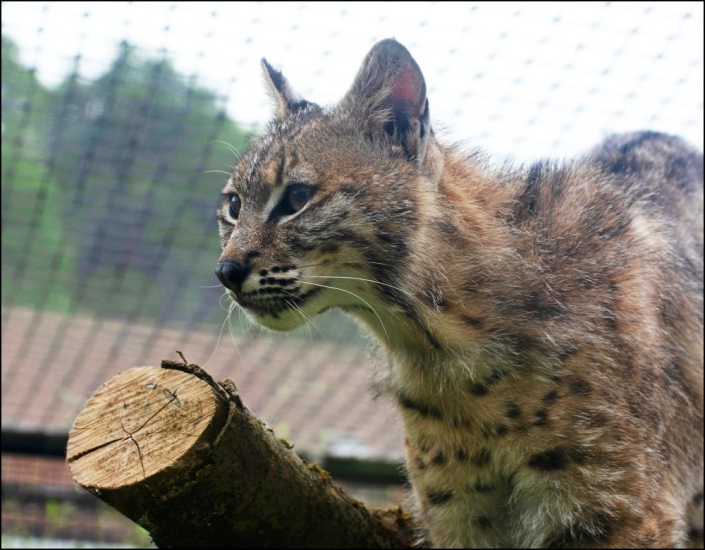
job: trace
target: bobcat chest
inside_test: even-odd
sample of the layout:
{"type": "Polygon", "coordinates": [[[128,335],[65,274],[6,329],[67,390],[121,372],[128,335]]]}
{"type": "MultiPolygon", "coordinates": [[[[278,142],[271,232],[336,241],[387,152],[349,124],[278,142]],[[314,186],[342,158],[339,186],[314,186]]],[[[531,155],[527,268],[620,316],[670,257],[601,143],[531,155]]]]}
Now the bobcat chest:
{"type": "Polygon", "coordinates": [[[501,528],[506,522],[515,481],[515,473],[510,447],[489,437],[475,436],[462,427],[434,425],[434,420],[427,418],[409,420],[407,412],[405,416],[407,434],[406,441],[407,467],[421,515],[431,527],[431,538],[438,545],[442,538],[452,533],[454,538],[442,540],[444,546],[499,546],[510,541],[502,533],[501,528]]]}
{"type": "Polygon", "coordinates": [[[558,479],[563,473],[554,468],[563,458],[561,447],[566,441],[559,402],[568,403],[570,399],[556,381],[534,378],[532,386],[522,377],[514,374],[504,376],[495,372],[485,377],[482,383],[469,384],[465,391],[449,392],[442,400],[429,395],[424,399],[410,388],[399,392],[398,398],[406,435],[407,468],[421,516],[426,520],[434,544],[446,547],[508,547],[527,543],[526,525],[536,527],[543,524],[543,529],[533,529],[539,546],[554,528],[553,519],[570,506],[564,494],[556,490],[558,479]]]}

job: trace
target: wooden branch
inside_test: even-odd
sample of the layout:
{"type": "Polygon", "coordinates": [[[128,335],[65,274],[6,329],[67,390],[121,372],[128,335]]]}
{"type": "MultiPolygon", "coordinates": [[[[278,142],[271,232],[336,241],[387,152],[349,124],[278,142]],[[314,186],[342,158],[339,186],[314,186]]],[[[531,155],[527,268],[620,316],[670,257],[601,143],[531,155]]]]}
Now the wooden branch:
{"type": "Polygon", "coordinates": [[[285,440],[280,440],[242,404],[234,384],[228,380],[218,384],[197,365],[164,361],[161,367],[137,367],[113,377],[92,396],[76,420],[69,437],[66,456],[70,472],[76,482],[146,529],[159,547],[220,547],[399,548],[413,545],[411,518],[401,510],[369,510],[334,485],[326,471],[299,458],[285,440]]]}

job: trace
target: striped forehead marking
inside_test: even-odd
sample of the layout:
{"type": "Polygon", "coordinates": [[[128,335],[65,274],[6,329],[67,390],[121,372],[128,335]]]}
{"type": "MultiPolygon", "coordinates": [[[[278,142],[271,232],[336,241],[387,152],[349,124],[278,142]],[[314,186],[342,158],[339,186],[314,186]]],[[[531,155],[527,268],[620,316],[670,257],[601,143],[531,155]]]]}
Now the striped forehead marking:
{"type": "Polygon", "coordinates": [[[276,178],[274,183],[275,187],[279,187],[283,185],[284,171],[285,166],[286,162],[286,156],[284,152],[281,152],[280,156],[279,154],[280,161],[279,165],[277,169],[277,173],[276,178]]]}
{"type": "Polygon", "coordinates": [[[259,159],[260,157],[259,152],[255,152],[250,162],[250,164],[244,178],[244,180],[247,184],[251,183],[258,166],[259,159]]]}
{"type": "MultiPolygon", "coordinates": [[[[276,154],[272,149],[278,149],[274,144],[278,142],[282,144],[290,143],[301,135],[315,118],[307,118],[300,115],[305,114],[311,114],[320,111],[320,107],[310,107],[296,114],[294,119],[288,119],[270,126],[269,132],[263,136],[253,152],[243,178],[244,183],[248,185],[253,184],[256,174],[263,164],[276,154]]],[[[277,154],[282,157],[282,164],[278,169],[275,185],[282,185],[282,178],[278,175],[283,173],[286,163],[285,153],[281,152],[277,154]]],[[[299,164],[300,160],[295,154],[290,156],[290,169],[299,164]]]]}

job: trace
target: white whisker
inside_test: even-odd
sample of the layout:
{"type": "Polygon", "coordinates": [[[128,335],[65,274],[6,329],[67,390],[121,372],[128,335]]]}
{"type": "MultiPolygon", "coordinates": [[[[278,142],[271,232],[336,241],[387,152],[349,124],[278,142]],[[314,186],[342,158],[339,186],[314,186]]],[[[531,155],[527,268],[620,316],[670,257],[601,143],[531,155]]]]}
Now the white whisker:
{"type": "MultiPolygon", "coordinates": [[[[306,315],[302,308],[298,306],[294,303],[290,304],[312,325],[314,326],[324,340],[325,342],[326,338],[318,326],[313,320],[310,316],[306,315]]],[[[297,297],[295,295],[283,289],[281,290],[291,296],[295,298],[297,297]]],[[[289,300],[286,300],[286,303],[289,304],[289,300]]],[[[312,344],[313,346],[313,341],[312,344]]]]}
{"type": "Polygon", "coordinates": [[[308,321],[310,321],[303,313],[301,310],[287,300],[285,300],[286,305],[288,310],[296,312],[300,314],[304,320],[304,325],[307,329],[309,333],[310,342],[312,347],[314,346],[312,332],[308,321]]]}
{"type": "MultiPolygon", "coordinates": [[[[242,333],[243,338],[247,334],[252,340],[254,337],[250,332],[252,328],[255,324],[246,314],[244,318],[248,326],[247,330],[242,333]]],[[[241,325],[243,325],[243,311],[241,308],[237,308],[241,325]]]]}
{"type": "Polygon", "coordinates": [[[386,327],[383,322],[381,318],[374,308],[366,301],[359,296],[352,292],[345,289],[338,288],[311,282],[301,281],[302,284],[306,284],[330,289],[337,290],[347,293],[355,297],[367,305],[373,312],[381,323],[383,330],[388,341],[390,341],[389,336],[386,330],[386,327]]]}
{"type": "Polygon", "coordinates": [[[414,296],[409,292],[405,290],[390,284],[384,283],[370,279],[362,278],[358,277],[344,276],[320,276],[302,275],[299,277],[306,278],[313,278],[336,279],[344,279],[355,280],[373,283],[389,287],[404,293],[426,308],[431,309],[428,305],[422,302],[421,300],[414,296]]]}
{"type": "MultiPolygon", "coordinates": [[[[297,269],[301,269],[303,268],[321,266],[319,265],[323,265],[327,262],[317,262],[319,263],[307,264],[299,266],[296,266],[297,269]]],[[[377,262],[368,260],[365,260],[365,263],[373,264],[378,265],[385,267],[390,267],[390,264],[385,263],[381,262],[377,262]]],[[[342,265],[353,263],[358,263],[356,262],[344,262],[344,264],[342,265]]]]}
{"type": "Polygon", "coordinates": [[[227,147],[228,147],[231,152],[232,153],[236,156],[238,161],[240,161],[242,157],[241,153],[234,147],[228,143],[224,141],[220,140],[214,140],[210,142],[213,143],[219,143],[223,144],[227,147]]]}
{"type": "MultiPolygon", "coordinates": [[[[221,326],[221,328],[215,348],[213,352],[209,358],[203,366],[202,364],[202,368],[206,368],[214,356],[218,349],[224,328],[230,317],[233,308],[232,306],[228,309],[226,317],[221,326]]],[[[222,300],[222,295],[220,299],[222,300]]],[[[226,294],[223,295],[224,297],[226,294]]],[[[233,304],[234,307],[234,301],[233,304]]],[[[221,306],[222,308],[222,303],[221,306]]]]}
{"type": "Polygon", "coordinates": [[[227,320],[228,318],[229,333],[232,341],[234,345],[242,363],[245,363],[238,345],[235,339],[234,329],[232,323],[232,317],[231,312],[236,308],[236,304],[233,300],[228,316],[227,320]]]}
{"type": "Polygon", "coordinates": [[[220,170],[206,170],[208,171],[203,171],[202,174],[211,173],[221,173],[226,175],[228,176],[232,175],[230,173],[220,170]]]}

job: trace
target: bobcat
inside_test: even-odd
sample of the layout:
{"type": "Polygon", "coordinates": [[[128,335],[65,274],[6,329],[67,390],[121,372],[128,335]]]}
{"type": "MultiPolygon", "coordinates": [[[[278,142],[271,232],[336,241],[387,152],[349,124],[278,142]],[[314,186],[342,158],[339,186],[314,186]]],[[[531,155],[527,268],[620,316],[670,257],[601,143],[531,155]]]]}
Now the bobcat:
{"type": "Polygon", "coordinates": [[[325,109],[298,96],[283,75],[262,59],[265,74],[277,112],[260,142],[245,154],[225,185],[218,215],[222,252],[215,272],[229,294],[259,325],[286,332],[329,308],[341,308],[368,326],[387,352],[389,366],[378,385],[398,403],[406,434],[407,468],[421,529],[420,544],[447,547],[677,547],[702,544],[703,494],[703,156],[675,137],[650,131],[614,136],[574,162],[541,161],[524,168],[490,169],[482,154],[440,144],[430,126],[425,78],[405,47],[390,38],[377,43],[367,55],[349,91],[337,105],[325,109]]]}

